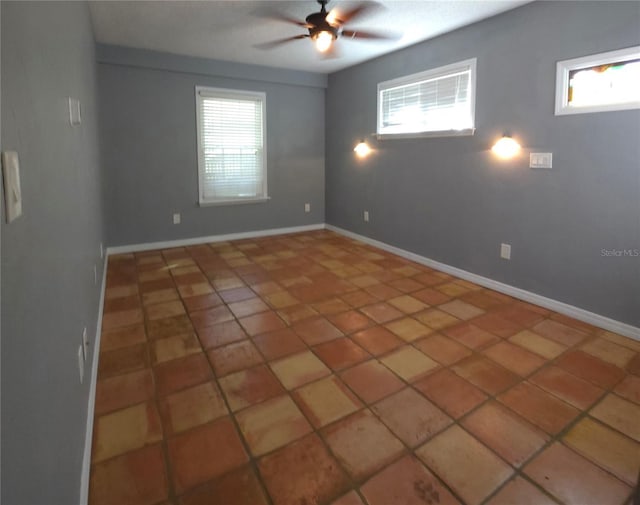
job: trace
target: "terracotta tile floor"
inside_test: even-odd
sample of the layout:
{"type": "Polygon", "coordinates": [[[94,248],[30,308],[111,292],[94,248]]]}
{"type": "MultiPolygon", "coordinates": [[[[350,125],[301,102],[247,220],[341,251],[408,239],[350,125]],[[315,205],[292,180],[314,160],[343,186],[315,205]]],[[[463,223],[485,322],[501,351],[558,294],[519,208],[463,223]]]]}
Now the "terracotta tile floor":
{"type": "Polygon", "coordinates": [[[270,505],[555,504],[629,505],[640,466],[640,343],[469,283],[327,231],[307,233],[113,256],[109,258],[96,402],[90,493],[90,505],[270,505]]]}

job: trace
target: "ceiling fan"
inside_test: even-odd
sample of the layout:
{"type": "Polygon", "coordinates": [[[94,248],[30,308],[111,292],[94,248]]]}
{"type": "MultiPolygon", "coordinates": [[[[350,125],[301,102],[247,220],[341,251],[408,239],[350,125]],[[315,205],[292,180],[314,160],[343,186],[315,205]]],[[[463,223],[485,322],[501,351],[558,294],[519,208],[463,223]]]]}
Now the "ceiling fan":
{"type": "Polygon", "coordinates": [[[321,53],[328,53],[333,47],[333,43],[340,37],[353,39],[372,40],[397,40],[399,36],[386,33],[379,33],[366,31],[345,29],[345,24],[360,16],[365,12],[375,8],[378,4],[371,2],[361,4],[341,14],[337,13],[334,9],[327,13],[326,6],[329,0],[316,0],[321,6],[321,10],[307,16],[304,22],[279,13],[269,16],[307,29],[308,33],[280,39],[255,46],[262,49],[270,49],[291,41],[308,38],[312,40],[317,50],[321,53]]]}

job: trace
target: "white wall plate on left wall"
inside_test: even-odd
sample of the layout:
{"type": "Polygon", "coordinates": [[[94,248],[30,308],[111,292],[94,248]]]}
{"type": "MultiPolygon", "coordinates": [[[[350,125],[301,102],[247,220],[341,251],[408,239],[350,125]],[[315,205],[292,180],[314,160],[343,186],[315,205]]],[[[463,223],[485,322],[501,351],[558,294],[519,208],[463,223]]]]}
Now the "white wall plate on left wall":
{"type": "Polygon", "coordinates": [[[2,161],[4,188],[6,215],[6,222],[10,223],[22,215],[22,199],[20,181],[20,177],[18,153],[14,151],[6,151],[2,153],[2,161]]]}

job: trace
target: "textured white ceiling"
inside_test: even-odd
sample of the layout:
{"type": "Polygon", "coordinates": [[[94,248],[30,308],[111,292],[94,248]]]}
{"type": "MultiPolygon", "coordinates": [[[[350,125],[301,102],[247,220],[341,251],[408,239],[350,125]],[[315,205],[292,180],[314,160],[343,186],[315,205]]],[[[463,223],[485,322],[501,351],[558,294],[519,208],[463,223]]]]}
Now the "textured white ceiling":
{"type": "MultiPolygon", "coordinates": [[[[337,41],[338,57],[330,59],[321,59],[308,39],[296,40],[271,50],[259,50],[255,45],[278,39],[305,33],[305,28],[264,17],[264,10],[275,10],[302,21],[310,13],[320,11],[316,0],[267,1],[220,0],[204,1],[169,1],[99,1],[89,2],[97,42],[213,59],[324,73],[330,73],[433,37],[522,5],[530,0],[470,1],[378,0],[378,7],[347,24],[348,29],[391,32],[402,36],[398,41],[364,41],[342,38],[337,41]]],[[[343,12],[361,3],[350,1],[330,1],[327,8],[343,12]]]]}

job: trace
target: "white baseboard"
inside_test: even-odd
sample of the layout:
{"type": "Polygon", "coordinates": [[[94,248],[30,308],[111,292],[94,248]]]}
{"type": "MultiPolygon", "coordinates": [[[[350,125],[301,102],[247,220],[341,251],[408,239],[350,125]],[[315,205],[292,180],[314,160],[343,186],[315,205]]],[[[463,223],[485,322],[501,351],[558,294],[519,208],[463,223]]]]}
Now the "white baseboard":
{"type": "Polygon", "coordinates": [[[103,273],[97,320],[95,337],[91,356],[92,360],[89,378],[90,384],[87,412],[85,440],[80,487],[80,505],[87,505],[89,498],[89,485],[91,461],[93,430],[97,381],[102,320],[106,287],[107,261],[108,256],[104,256],[104,260],[103,273]]]}
{"type": "Polygon", "coordinates": [[[640,328],[608,318],[604,316],[552,299],[457,268],[379,241],[326,223],[326,229],[363,242],[432,268],[522,300],[560,313],[590,324],[640,341],[640,328]]]}
{"type": "Polygon", "coordinates": [[[136,244],[112,247],[107,248],[108,255],[129,253],[160,249],[164,249],[209,243],[236,240],[248,239],[269,236],[303,232],[308,231],[320,230],[325,228],[325,223],[317,223],[317,224],[252,231],[219,235],[156,242],[136,244]]]}

